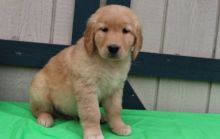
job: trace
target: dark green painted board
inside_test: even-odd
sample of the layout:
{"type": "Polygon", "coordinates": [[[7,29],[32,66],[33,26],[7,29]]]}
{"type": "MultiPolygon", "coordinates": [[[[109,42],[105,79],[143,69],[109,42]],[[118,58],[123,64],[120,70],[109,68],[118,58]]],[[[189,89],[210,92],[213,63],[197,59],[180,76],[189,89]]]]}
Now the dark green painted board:
{"type": "Polygon", "coordinates": [[[46,63],[49,59],[50,58],[61,50],[68,46],[62,45],[57,45],[42,43],[22,42],[18,41],[4,40],[0,40],[0,64],[18,66],[33,67],[37,67],[37,68],[41,67],[46,64],[46,63]]]}
{"type": "Polygon", "coordinates": [[[142,52],[137,59],[133,64],[131,69],[130,74],[138,76],[146,77],[147,76],[156,77],[171,78],[175,78],[187,80],[194,80],[205,81],[220,82],[220,60],[216,59],[200,58],[183,56],[171,55],[164,54],[144,53],[142,52]]]}
{"type": "Polygon", "coordinates": [[[125,86],[123,90],[124,94],[123,95],[123,102],[122,100],[123,104],[122,103],[123,107],[123,108],[134,109],[144,110],[145,108],[144,106],[136,94],[132,87],[128,81],[126,81],[125,84],[125,86]]]}
{"type": "Polygon", "coordinates": [[[73,26],[72,40],[72,44],[75,44],[78,39],[82,36],[86,26],[86,23],[91,14],[95,12],[98,8],[100,4],[100,0],[76,0],[75,3],[74,21],[73,26]]]}
{"type": "Polygon", "coordinates": [[[130,7],[131,0],[107,0],[107,4],[109,5],[110,4],[116,4],[123,5],[129,7],[130,7]]]}
{"type": "MultiPolygon", "coordinates": [[[[130,75],[140,76],[145,77],[154,77],[171,78],[175,78],[189,80],[196,80],[205,81],[220,82],[220,60],[214,59],[201,58],[181,56],[172,55],[160,54],[149,53],[141,52],[136,61],[132,65],[131,72],[130,70],[130,75]]],[[[40,43],[24,42],[4,40],[0,40],[0,64],[19,66],[34,67],[38,68],[43,66],[49,59],[51,57],[64,48],[68,46],[64,45],[57,45],[40,43]]]]}

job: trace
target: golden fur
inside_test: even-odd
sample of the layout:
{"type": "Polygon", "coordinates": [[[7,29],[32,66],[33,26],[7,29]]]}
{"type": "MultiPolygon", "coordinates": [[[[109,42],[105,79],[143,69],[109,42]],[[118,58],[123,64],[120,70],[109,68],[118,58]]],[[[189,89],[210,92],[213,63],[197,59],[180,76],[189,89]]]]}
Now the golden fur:
{"type": "Polygon", "coordinates": [[[79,116],[84,133],[84,139],[104,139],[100,127],[100,123],[101,115],[99,109],[99,102],[101,102],[105,110],[107,120],[112,131],[120,135],[129,135],[131,132],[131,128],[122,121],[120,115],[122,100],[122,91],[131,63],[131,59],[135,59],[142,46],[142,35],[140,26],[137,18],[130,9],[123,6],[115,5],[111,5],[100,8],[92,15],[88,21],[86,30],[83,37],[74,45],[63,50],[55,56],[51,58],[47,64],[37,73],[32,82],[30,89],[30,95],[31,109],[33,113],[37,118],[39,124],[47,127],[52,126],[55,110],[70,116],[79,116]],[[116,54],[111,55],[109,48],[112,44],[118,47],[116,54]]]}

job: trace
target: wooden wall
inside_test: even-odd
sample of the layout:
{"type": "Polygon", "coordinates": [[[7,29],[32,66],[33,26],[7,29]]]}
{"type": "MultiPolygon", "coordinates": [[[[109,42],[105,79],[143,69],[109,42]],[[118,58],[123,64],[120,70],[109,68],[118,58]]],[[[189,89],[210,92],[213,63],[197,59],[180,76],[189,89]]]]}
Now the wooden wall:
{"type": "MultiPolygon", "coordinates": [[[[138,1],[132,0],[132,8],[138,15],[143,23],[144,33],[144,47],[143,51],[179,55],[211,58],[219,58],[220,53],[219,49],[220,45],[219,44],[220,38],[218,34],[219,18],[219,7],[220,2],[217,0],[156,0],[138,1]]],[[[146,102],[145,106],[149,109],[153,109],[171,111],[182,111],[205,112],[220,112],[220,85],[215,83],[178,80],[151,78],[146,79],[144,78],[130,77],[129,79],[132,83],[137,93],[141,96],[142,102],[146,102]]]]}
{"type": "MultiPolygon", "coordinates": [[[[0,0],[0,39],[14,40],[35,42],[39,42],[59,44],[70,44],[71,41],[73,16],[74,14],[74,8],[75,0],[13,0],[0,0]]],[[[5,100],[28,101],[28,96],[29,86],[32,78],[39,69],[34,69],[19,67],[0,66],[0,100],[5,100]]]]}
{"type": "MultiPolygon", "coordinates": [[[[131,0],[131,7],[141,20],[143,26],[144,44],[142,51],[149,52],[169,54],[211,58],[220,58],[220,26],[219,22],[220,10],[220,0],[131,0]]],[[[3,39],[61,44],[70,44],[71,39],[75,0],[69,0],[0,0],[0,38],[3,39]]],[[[152,110],[178,111],[203,112],[220,112],[220,84],[217,83],[168,79],[135,77],[129,77],[129,81],[146,108],[152,110]]],[[[14,67],[0,66],[0,100],[27,100],[28,85],[32,76],[36,73],[37,69],[31,69],[14,67]]],[[[100,5],[104,5],[106,1],[102,0],[100,5]]]]}

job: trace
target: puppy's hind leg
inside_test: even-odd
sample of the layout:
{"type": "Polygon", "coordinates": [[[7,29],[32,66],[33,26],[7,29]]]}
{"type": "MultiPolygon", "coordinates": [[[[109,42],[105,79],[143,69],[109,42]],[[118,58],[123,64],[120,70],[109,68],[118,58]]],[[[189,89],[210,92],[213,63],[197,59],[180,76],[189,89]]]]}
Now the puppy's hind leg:
{"type": "Polygon", "coordinates": [[[32,84],[30,92],[30,96],[31,110],[34,116],[37,117],[37,122],[41,125],[45,127],[49,127],[53,125],[53,117],[52,115],[53,111],[53,107],[51,102],[48,96],[49,93],[47,88],[40,86],[42,87],[37,86],[37,84],[32,84]]]}

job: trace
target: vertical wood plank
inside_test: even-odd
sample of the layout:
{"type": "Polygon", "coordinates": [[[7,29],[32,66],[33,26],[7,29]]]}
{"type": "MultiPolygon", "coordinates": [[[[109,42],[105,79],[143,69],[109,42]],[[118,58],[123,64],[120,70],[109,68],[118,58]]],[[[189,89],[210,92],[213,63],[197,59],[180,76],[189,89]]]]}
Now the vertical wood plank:
{"type": "Polygon", "coordinates": [[[164,48],[163,52],[167,54],[175,54],[189,56],[201,57],[205,57],[209,58],[212,57],[212,53],[214,45],[215,30],[217,10],[218,4],[218,0],[209,0],[211,1],[203,0],[179,0],[181,1],[173,0],[169,0],[166,27],[164,44],[164,48]]]}
{"type": "MultiPolygon", "coordinates": [[[[208,112],[213,113],[220,113],[220,84],[218,83],[212,83],[210,97],[210,99],[209,103],[210,101],[208,112]]],[[[216,46],[215,57],[216,59],[220,59],[220,1],[218,4],[218,13],[217,17],[218,21],[216,26],[217,31],[216,34],[216,46]]]]}
{"type": "Polygon", "coordinates": [[[49,42],[50,34],[51,23],[52,5],[52,0],[36,0],[38,1],[30,0],[1,0],[0,3],[0,34],[0,38],[4,39],[15,40],[27,41],[38,42],[43,42],[47,43],[49,42]]]}
{"type": "Polygon", "coordinates": [[[144,105],[145,109],[150,110],[154,110],[155,108],[155,104],[157,92],[157,79],[153,78],[147,78],[131,76],[131,77],[128,78],[129,83],[132,84],[133,90],[135,90],[135,92],[142,103],[144,105]]]}
{"type": "Polygon", "coordinates": [[[208,112],[211,113],[220,113],[220,84],[218,83],[213,83],[211,87],[210,100],[210,102],[208,112]]]}
{"type": "MultiPolygon", "coordinates": [[[[162,33],[165,3],[166,0],[160,0],[154,1],[156,0],[150,0],[140,1],[132,0],[131,3],[131,8],[136,14],[139,18],[143,27],[143,33],[144,39],[142,51],[147,52],[152,52],[159,53],[160,49],[162,34],[162,33]]],[[[156,78],[144,78],[132,76],[128,79],[130,83],[135,91],[137,95],[145,107],[146,109],[150,109],[151,110],[155,109],[157,93],[158,83],[158,79],[156,78]]]]}
{"type": "Polygon", "coordinates": [[[107,2],[107,0],[100,0],[100,7],[105,6],[107,2]]]}
{"type": "MultiPolygon", "coordinates": [[[[213,53],[212,52],[214,47],[215,29],[217,10],[218,0],[213,0],[209,1],[203,0],[200,1],[196,0],[185,0],[183,1],[169,0],[168,7],[166,27],[165,33],[164,44],[163,52],[169,54],[174,54],[190,56],[203,57],[212,57],[213,53]]],[[[202,82],[196,82],[177,80],[172,80],[162,79],[160,80],[157,109],[159,110],[180,111],[187,111],[206,112],[207,109],[210,84],[202,82]]]]}
{"type": "Polygon", "coordinates": [[[204,82],[199,82],[185,81],[179,80],[165,79],[161,79],[160,82],[157,108],[158,110],[171,111],[178,111],[197,112],[206,112],[206,108],[207,102],[208,93],[209,87],[208,89],[208,84],[204,82]]]}
{"type": "Polygon", "coordinates": [[[215,57],[216,59],[220,59],[220,1],[219,3],[219,9],[218,16],[218,20],[217,24],[219,25],[217,25],[218,29],[217,27],[218,30],[216,34],[217,35],[216,38],[217,36],[216,40],[217,38],[216,42],[216,46],[215,57]]]}
{"type": "Polygon", "coordinates": [[[36,73],[39,70],[35,69],[18,67],[14,67],[4,66],[0,65],[0,100],[3,101],[28,101],[28,96],[29,86],[31,82],[32,78],[36,73]]]}
{"type": "Polygon", "coordinates": [[[54,8],[55,8],[55,13],[53,19],[54,17],[54,27],[52,31],[53,33],[52,39],[52,43],[57,44],[67,44],[67,45],[71,44],[72,35],[73,25],[74,10],[75,4],[75,0],[54,0],[56,4],[54,8]]]}
{"type": "Polygon", "coordinates": [[[165,0],[146,0],[142,1],[138,0],[132,0],[131,3],[131,9],[136,13],[139,18],[139,19],[141,22],[143,30],[143,37],[144,35],[143,46],[142,51],[147,52],[151,52],[158,53],[160,50],[160,46],[161,44],[163,20],[165,4],[165,0]]]}

